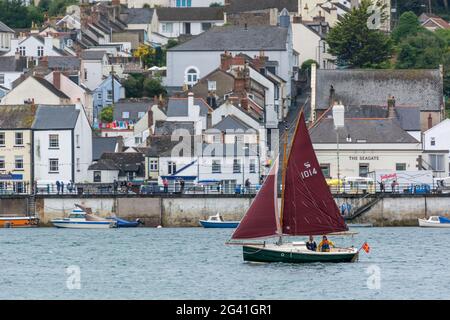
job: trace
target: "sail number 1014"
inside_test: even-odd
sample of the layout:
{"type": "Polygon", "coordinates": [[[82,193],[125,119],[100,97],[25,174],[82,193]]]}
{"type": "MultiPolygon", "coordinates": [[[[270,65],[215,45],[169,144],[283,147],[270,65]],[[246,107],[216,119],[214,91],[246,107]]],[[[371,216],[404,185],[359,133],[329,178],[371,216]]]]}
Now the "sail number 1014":
{"type": "Polygon", "coordinates": [[[310,169],[306,169],[306,170],[300,172],[300,175],[302,179],[305,179],[317,174],[317,170],[314,168],[310,169]]]}

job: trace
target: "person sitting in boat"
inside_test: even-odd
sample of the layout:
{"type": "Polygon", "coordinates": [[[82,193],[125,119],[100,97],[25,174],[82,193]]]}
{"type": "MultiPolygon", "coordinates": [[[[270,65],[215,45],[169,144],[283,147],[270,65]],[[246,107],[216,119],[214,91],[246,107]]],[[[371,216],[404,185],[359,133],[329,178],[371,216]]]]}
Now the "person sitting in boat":
{"type": "Polygon", "coordinates": [[[323,236],[323,240],[320,243],[318,247],[320,252],[330,252],[331,247],[333,247],[335,246],[333,242],[329,240],[328,240],[326,236],[323,236]]]}
{"type": "Polygon", "coordinates": [[[309,240],[306,242],[306,246],[308,250],[315,251],[317,250],[317,245],[315,241],[314,240],[313,236],[309,236],[309,240]]]}

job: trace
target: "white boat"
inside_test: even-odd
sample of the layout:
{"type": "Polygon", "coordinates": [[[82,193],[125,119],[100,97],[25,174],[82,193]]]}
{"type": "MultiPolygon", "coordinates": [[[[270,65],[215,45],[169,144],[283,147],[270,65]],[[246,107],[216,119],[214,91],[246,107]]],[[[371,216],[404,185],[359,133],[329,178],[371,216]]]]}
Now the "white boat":
{"type": "Polygon", "coordinates": [[[92,219],[91,215],[88,215],[84,210],[80,209],[74,209],[67,218],[62,218],[50,220],[55,227],[62,228],[90,229],[98,229],[111,228],[116,227],[117,222],[113,220],[109,220],[98,218],[92,219]]]}
{"type": "Polygon", "coordinates": [[[225,221],[221,215],[217,214],[213,216],[209,216],[208,220],[199,220],[200,224],[205,228],[235,228],[239,225],[240,221],[225,221]]]}
{"type": "Polygon", "coordinates": [[[450,219],[446,217],[436,216],[431,216],[427,219],[420,219],[419,217],[418,222],[420,227],[425,227],[444,228],[450,228],[450,219]]]}

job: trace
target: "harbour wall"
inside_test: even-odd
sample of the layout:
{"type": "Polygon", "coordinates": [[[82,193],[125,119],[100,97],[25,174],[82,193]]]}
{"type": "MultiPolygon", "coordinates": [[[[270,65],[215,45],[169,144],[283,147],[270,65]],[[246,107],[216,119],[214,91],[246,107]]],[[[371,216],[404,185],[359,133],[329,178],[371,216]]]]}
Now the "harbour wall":
{"type": "MultiPolygon", "coordinates": [[[[247,196],[182,195],[152,196],[131,195],[127,196],[85,196],[77,197],[69,195],[51,195],[47,196],[35,196],[35,211],[40,220],[41,226],[49,226],[51,219],[66,216],[74,208],[74,204],[80,204],[91,208],[94,213],[103,217],[114,215],[127,219],[133,220],[139,218],[145,222],[145,226],[152,227],[160,225],[164,227],[189,227],[198,226],[198,220],[219,213],[227,220],[240,220],[250,205],[252,198],[247,196]]],[[[356,223],[372,223],[377,226],[412,226],[417,225],[417,218],[434,215],[450,216],[450,194],[422,195],[387,194],[382,196],[368,210],[352,221],[356,223]]],[[[15,198],[11,197],[0,197],[0,215],[23,215],[27,213],[28,201],[26,197],[15,198]]],[[[353,195],[336,195],[335,199],[339,207],[343,202],[354,208],[358,208],[376,199],[374,195],[364,197],[353,195]]]]}

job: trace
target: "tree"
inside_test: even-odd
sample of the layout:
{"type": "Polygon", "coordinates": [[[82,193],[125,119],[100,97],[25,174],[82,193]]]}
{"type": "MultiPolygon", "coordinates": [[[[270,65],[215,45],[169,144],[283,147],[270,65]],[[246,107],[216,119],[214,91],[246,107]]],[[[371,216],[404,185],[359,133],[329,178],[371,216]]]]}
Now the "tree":
{"type": "Polygon", "coordinates": [[[162,82],[160,78],[154,77],[156,78],[145,79],[143,85],[143,96],[150,97],[159,96],[160,94],[164,95],[168,94],[165,88],[163,87],[162,82]]]}
{"type": "Polygon", "coordinates": [[[113,121],[113,107],[111,106],[106,106],[108,107],[104,107],[101,111],[100,116],[101,121],[105,123],[109,123],[113,121]]]}
{"type": "Polygon", "coordinates": [[[217,2],[214,2],[210,4],[210,7],[222,7],[222,4],[217,2]]]}
{"type": "Polygon", "coordinates": [[[401,15],[397,27],[393,30],[392,35],[393,40],[397,43],[408,36],[412,35],[416,35],[419,31],[424,30],[414,12],[408,11],[401,15]]]}
{"type": "Polygon", "coordinates": [[[139,74],[130,74],[127,79],[123,82],[123,86],[124,86],[127,99],[128,98],[137,98],[142,97],[143,85],[143,76],[139,74]]]}
{"type": "Polygon", "coordinates": [[[301,69],[304,70],[310,70],[311,68],[311,66],[314,62],[319,68],[319,64],[316,60],[312,59],[307,59],[309,60],[304,61],[301,66],[301,69]]]}
{"type": "Polygon", "coordinates": [[[28,16],[28,12],[27,7],[23,4],[21,0],[0,0],[0,21],[12,28],[27,28],[31,27],[31,21],[28,16]]]}
{"type": "MultiPolygon", "coordinates": [[[[339,21],[334,28],[331,29],[327,36],[326,41],[329,46],[329,52],[337,57],[337,65],[353,68],[367,68],[380,67],[387,63],[393,52],[392,40],[385,34],[379,30],[368,27],[368,23],[372,18],[372,13],[370,10],[371,4],[371,0],[363,0],[358,8],[354,8],[339,21]]],[[[377,5],[379,9],[383,12],[384,6],[377,5]]],[[[385,19],[382,14],[381,23],[385,19]]]]}

